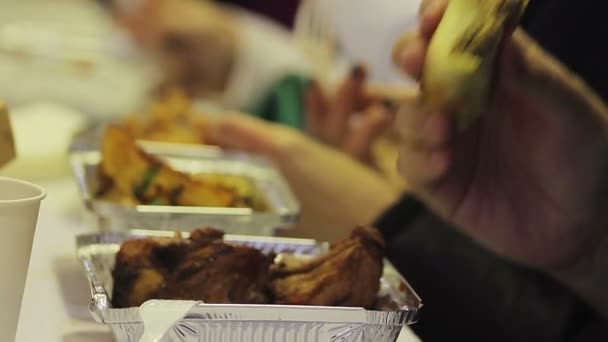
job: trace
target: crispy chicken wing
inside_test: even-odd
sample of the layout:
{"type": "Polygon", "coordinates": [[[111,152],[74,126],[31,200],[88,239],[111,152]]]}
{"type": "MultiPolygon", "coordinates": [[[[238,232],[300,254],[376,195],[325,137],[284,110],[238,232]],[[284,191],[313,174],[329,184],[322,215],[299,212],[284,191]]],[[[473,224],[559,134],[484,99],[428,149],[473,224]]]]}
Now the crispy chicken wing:
{"type": "Polygon", "coordinates": [[[332,245],[329,252],[307,262],[285,263],[280,263],[273,266],[272,273],[275,278],[270,285],[273,292],[275,304],[360,307],[369,308],[374,306],[379,288],[379,280],[382,274],[383,268],[384,241],[377,230],[366,228],[356,228],[351,234],[350,238],[332,245]]]}
{"type": "Polygon", "coordinates": [[[357,228],[352,233],[350,238],[332,245],[328,252],[313,259],[303,259],[298,256],[289,256],[273,264],[273,256],[264,254],[257,249],[223,242],[223,233],[212,229],[195,230],[188,240],[164,239],[149,239],[126,241],[116,257],[116,265],[113,273],[114,277],[113,306],[118,308],[138,306],[150,299],[199,300],[208,303],[312,305],[319,306],[340,306],[373,308],[376,303],[383,267],[384,242],[379,233],[373,229],[357,228]]]}
{"type": "Polygon", "coordinates": [[[113,271],[114,286],[113,290],[112,301],[114,307],[131,307],[138,306],[149,299],[158,297],[161,290],[165,287],[171,272],[186,255],[189,245],[180,239],[152,239],[148,238],[131,240],[124,242],[116,256],[115,267],[113,271]]]}
{"type": "Polygon", "coordinates": [[[223,242],[223,233],[212,229],[204,229],[193,232],[189,240],[165,239],[146,239],[125,241],[116,257],[116,263],[113,272],[114,279],[113,306],[118,308],[138,306],[151,299],[173,299],[202,301],[208,303],[268,304],[267,286],[272,259],[254,248],[232,245],[223,242]]]}

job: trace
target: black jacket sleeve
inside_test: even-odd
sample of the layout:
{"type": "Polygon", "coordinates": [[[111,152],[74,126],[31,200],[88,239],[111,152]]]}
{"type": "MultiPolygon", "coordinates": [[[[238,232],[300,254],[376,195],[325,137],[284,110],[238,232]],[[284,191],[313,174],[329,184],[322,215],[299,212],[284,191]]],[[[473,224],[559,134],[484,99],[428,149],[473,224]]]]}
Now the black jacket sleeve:
{"type": "Polygon", "coordinates": [[[608,9],[608,1],[596,0],[530,0],[530,4],[523,18],[522,25],[529,35],[538,41],[541,46],[552,54],[570,69],[582,77],[604,100],[608,101],[608,31],[608,27],[605,14],[608,9]]]}
{"type": "Polygon", "coordinates": [[[608,335],[602,321],[568,290],[544,274],[505,261],[485,250],[426,210],[423,204],[411,197],[405,197],[402,201],[386,212],[376,225],[386,238],[388,257],[408,280],[421,297],[424,304],[419,322],[411,327],[425,341],[573,341],[585,332],[595,337],[602,336],[608,341],[608,335]]]}

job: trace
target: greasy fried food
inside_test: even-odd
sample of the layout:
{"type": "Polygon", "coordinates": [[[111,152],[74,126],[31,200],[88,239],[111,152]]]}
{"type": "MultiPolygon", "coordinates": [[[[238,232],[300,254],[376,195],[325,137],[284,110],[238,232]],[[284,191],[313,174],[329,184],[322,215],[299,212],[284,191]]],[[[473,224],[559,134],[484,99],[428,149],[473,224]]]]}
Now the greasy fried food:
{"type": "Polygon", "coordinates": [[[269,267],[272,259],[253,248],[231,245],[223,242],[221,233],[216,239],[207,239],[205,231],[198,231],[190,238],[195,246],[173,273],[165,289],[161,292],[160,297],[164,299],[199,300],[208,303],[227,303],[264,304],[270,302],[265,290],[268,279],[269,267]]]}
{"type": "Polygon", "coordinates": [[[122,128],[116,126],[112,126],[107,129],[102,142],[102,152],[103,158],[100,168],[100,176],[105,186],[100,196],[125,204],[131,203],[165,205],[219,207],[252,207],[258,205],[253,209],[261,209],[261,202],[255,198],[254,191],[246,186],[247,181],[242,179],[240,184],[235,185],[235,181],[228,178],[221,181],[222,176],[196,176],[176,171],[162,161],[147,154],[139,148],[131,135],[122,128]],[[132,200],[119,200],[121,195],[132,200]]]}
{"type": "Polygon", "coordinates": [[[148,113],[141,115],[133,115],[129,117],[120,125],[128,131],[132,137],[142,140],[173,143],[196,144],[207,144],[204,135],[205,122],[193,108],[192,102],[183,92],[178,89],[172,89],[157,102],[152,105],[148,113]]]}
{"type": "Polygon", "coordinates": [[[188,240],[172,239],[145,239],[126,241],[117,255],[114,271],[113,307],[136,307],[151,299],[201,300],[206,303],[275,304],[341,306],[373,308],[376,303],[383,266],[384,242],[376,230],[364,228],[356,228],[350,238],[332,245],[330,251],[313,259],[306,259],[299,256],[281,255],[284,259],[273,262],[273,255],[265,255],[257,249],[223,242],[223,233],[212,229],[195,230],[188,240]]]}
{"type": "Polygon", "coordinates": [[[180,238],[174,239],[140,239],[130,240],[123,243],[120,250],[116,256],[116,263],[113,272],[114,286],[112,299],[114,307],[132,307],[137,306],[151,298],[158,298],[161,290],[165,288],[170,270],[174,269],[184,257],[187,246],[180,238]]]}
{"type": "Polygon", "coordinates": [[[383,269],[384,241],[377,230],[367,228],[356,228],[348,239],[333,244],[329,252],[310,261],[292,264],[282,263],[273,266],[273,274],[275,278],[270,285],[277,304],[330,306],[364,307],[368,308],[373,307],[376,301],[379,288],[379,282],[383,269]]]}
{"type": "Polygon", "coordinates": [[[116,263],[113,271],[114,285],[112,303],[115,308],[139,306],[149,299],[170,299],[197,300],[210,303],[268,304],[266,287],[271,259],[256,249],[243,246],[230,245],[223,242],[223,233],[212,229],[194,231],[189,240],[173,239],[142,239],[125,241],[116,257],[116,263]]]}
{"type": "Polygon", "coordinates": [[[145,153],[138,147],[133,139],[123,130],[117,127],[108,127],[102,145],[103,160],[101,166],[103,174],[111,178],[118,189],[123,193],[128,194],[132,193],[143,204],[156,203],[190,206],[229,207],[236,205],[236,195],[231,191],[218,187],[213,187],[201,180],[196,180],[186,174],[175,171],[159,160],[145,153]]]}

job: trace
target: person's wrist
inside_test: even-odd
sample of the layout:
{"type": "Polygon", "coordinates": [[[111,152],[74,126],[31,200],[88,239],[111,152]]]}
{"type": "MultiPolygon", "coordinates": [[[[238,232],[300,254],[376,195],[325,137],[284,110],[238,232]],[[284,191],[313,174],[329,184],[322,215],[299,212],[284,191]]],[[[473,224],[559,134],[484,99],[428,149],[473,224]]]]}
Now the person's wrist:
{"type": "Polygon", "coordinates": [[[271,158],[280,164],[291,163],[295,155],[296,156],[303,156],[309,152],[312,141],[302,134],[288,127],[285,127],[275,124],[273,128],[275,131],[271,136],[274,141],[270,144],[269,144],[267,153],[271,158]]]}

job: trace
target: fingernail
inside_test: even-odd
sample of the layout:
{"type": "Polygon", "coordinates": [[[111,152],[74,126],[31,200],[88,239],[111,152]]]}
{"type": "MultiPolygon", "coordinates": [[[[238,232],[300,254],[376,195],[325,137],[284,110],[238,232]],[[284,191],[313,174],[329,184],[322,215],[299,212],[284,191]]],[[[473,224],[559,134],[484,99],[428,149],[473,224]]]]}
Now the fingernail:
{"type": "Polygon", "coordinates": [[[311,80],[307,83],[306,88],[308,93],[312,93],[311,92],[320,90],[320,86],[317,80],[311,80]]]}
{"type": "Polygon", "coordinates": [[[180,53],[185,51],[188,47],[188,43],[184,37],[178,34],[172,33],[167,33],[163,38],[163,47],[168,51],[174,53],[180,53]]]}
{"type": "Polygon", "coordinates": [[[398,104],[393,101],[389,99],[385,99],[382,101],[382,105],[386,108],[385,109],[390,112],[394,112],[397,111],[398,107],[398,104]]]}
{"type": "Polygon", "coordinates": [[[432,114],[426,121],[423,126],[422,131],[425,137],[430,140],[434,142],[438,142],[442,139],[444,134],[442,124],[443,126],[442,117],[438,114],[432,114]]]}
{"type": "Polygon", "coordinates": [[[401,60],[400,61],[401,67],[405,68],[405,71],[409,73],[413,77],[418,78],[421,71],[425,56],[424,45],[422,41],[417,39],[418,40],[413,40],[405,46],[402,51],[400,56],[401,60]]]}
{"type": "Polygon", "coordinates": [[[446,170],[448,166],[449,162],[448,157],[448,153],[444,151],[438,151],[431,154],[430,158],[430,162],[432,170],[433,168],[433,173],[438,176],[444,173],[446,170]]]}
{"type": "Polygon", "coordinates": [[[356,65],[351,69],[351,77],[356,80],[360,81],[364,79],[366,75],[366,71],[364,67],[360,64],[356,65]]]}

